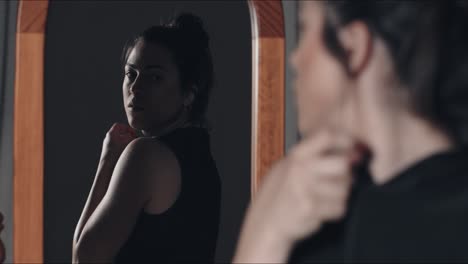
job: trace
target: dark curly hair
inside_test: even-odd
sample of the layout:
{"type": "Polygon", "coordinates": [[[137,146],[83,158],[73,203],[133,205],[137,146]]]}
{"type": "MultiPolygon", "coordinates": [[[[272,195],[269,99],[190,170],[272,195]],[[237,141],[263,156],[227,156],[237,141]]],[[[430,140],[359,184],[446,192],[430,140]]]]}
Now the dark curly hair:
{"type": "Polygon", "coordinates": [[[124,67],[132,50],[138,41],[142,40],[149,43],[154,43],[162,45],[170,51],[179,71],[181,78],[182,90],[185,92],[193,92],[194,96],[194,100],[191,106],[189,119],[192,123],[205,126],[206,122],[205,115],[213,83],[214,76],[212,58],[209,45],[209,37],[200,18],[190,13],[183,13],[165,23],[148,28],[133,38],[128,41],[124,48],[122,56],[122,67],[124,67]]]}
{"type": "Polygon", "coordinates": [[[373,36],[382,39],[391,54],[396,72],[401,82],[404,83],[410,97],[410,109],[420,116],[433,123],[445,131],[459,144],[467,145],[468,141],[468,35],[465,31],[468,27],[468,1],[390,1],[360,0],[358,1],[328,1],[324,2],[326,17],[323,33],[324,42],[331,53],[341,61],[343,65],[347,68],[346,54],[337,37],[337,32],[340,27],[357,20],[364,22],[373,36]]]}

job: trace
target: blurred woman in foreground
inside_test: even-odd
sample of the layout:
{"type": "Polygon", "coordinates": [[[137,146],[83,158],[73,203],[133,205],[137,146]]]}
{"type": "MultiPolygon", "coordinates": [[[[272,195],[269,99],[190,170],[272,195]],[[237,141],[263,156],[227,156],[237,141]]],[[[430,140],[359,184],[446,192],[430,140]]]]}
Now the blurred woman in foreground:
{"type": "Polygon", "coordinates": [[[465,31],[468,26],[467,1],[305,1],[300,4],[302,31],[299,47],[290,60],[297,73],[295,88],[299,113],[299,125],[303,140],[281,161],[271,170],[247,214],[234,262],[317,262],[412,261],[468,261],[468,151],[466,147],[468,140],[468,35],[465,31]]]}

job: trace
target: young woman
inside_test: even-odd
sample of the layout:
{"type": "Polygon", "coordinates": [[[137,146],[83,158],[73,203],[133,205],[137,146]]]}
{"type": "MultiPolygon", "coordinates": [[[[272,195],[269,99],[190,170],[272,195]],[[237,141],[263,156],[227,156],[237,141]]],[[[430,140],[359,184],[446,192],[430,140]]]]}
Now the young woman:
{"type": "Polygon", "coordinates": [[[248,212],[234,261],[246,263],[259,262],[379,262],[468,262],[468,152],[467,146],[468,110],[468,9],[466,1],[371,1],[305,1],[300,4],[301,40],[291,62],[297,73],[296,91],[300,130],[304,138],[289,154],[272,169],[248,212]]]}
{"type": "Polygon", "coordinates": [[[165,261],[194,261],[213,262],[218,230],[220,203],[220,179],[210,151],[210,139],[204,125],[204,118],[213,78],[213,70],[208,37],[199,18],[189,14],[182,14],[172,22],[159,26],[151,27],[129,42],[124,51],[123,58],[125,75],[123,83],[123,101],[129,125],[115,124],[106,135],[96,176],[87,201],[75,231],[73,247],[73,262],[101,262],[134,263],[165,261]],[[144,136],[136,138],[135,130],[141,132],[144,136]]]}

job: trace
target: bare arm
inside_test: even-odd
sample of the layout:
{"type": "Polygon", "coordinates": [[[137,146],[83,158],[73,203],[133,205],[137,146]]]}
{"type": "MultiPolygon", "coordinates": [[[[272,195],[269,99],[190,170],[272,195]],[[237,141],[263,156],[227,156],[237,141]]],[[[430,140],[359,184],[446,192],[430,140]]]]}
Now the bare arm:
{"type": "Polygon", "coordinates": [[[122,154],[118,161],[112,174],[108,189],[101,201],[85,224],[74,248],[75,261],[84,263],[95,262],[112,262],[119,250],[128,238],[135,224],[139,214],[146,204],[152,197],[151,188],[157,181],[166,179],[172,175],[175,167],[166,164],[175,164],[173,156],[168,155],[167,149],[159,143],[149,139],[138,139],[131,142],[122,154]]]}
{"type": "Polygon", "coordinates": [[[99,204],[107,191],[112,174],[116,164],[120,156],[125,148],[136,136],[135,132],[128,125],[115,123],[106,134],[103,144],[100,160],[93,184],[87,199],[85,206],[81,215],[74,233],[72,251],[74,263],[75,261],[75,250],[74,250],[81,235],[83,228],[91,215],[99,204]]]}
{"type": "Polygon", "coordinates": [[[74,248],[75,262],[111,262],[114,255],[128,237],[133,226],[137,218],[139,212],[149,197],[145,186],[147,186],[146,177],[146,165],[143,156],[144,147],[141,141],[136,140],[130,144],[122,154],[116,165],[109,182],[108,190],[104,194],[100,202],[91,214],[83,226],[74,248]]]}
{"type": "MultiPolygon", "coordinates": [[[[112,174],[113,171],[119,157],[110,153],[103,153],[100,160],[95,178],[82,213],[75,230],[73,241],[73,247],[75,247],[79,239],[84,226],[94,211],[101,201],[107,191],[112,174]]],[[[75,256],[72,257],[75,259],[75,256]]]]}

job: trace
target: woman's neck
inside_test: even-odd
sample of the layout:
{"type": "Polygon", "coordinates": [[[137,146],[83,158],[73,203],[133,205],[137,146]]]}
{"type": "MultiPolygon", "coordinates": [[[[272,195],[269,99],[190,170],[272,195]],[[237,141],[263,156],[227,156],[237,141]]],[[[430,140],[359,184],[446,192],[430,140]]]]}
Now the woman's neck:
{"type": "Polygon", "coordinates": [[[372,159],[370,165],[370,172],[375,183],[378,184],[383,184],[398,176],[399,173],[413,165],[419,161],[436,153],[446,151],[455,146],[448,136],[439,129],[430,124],[429,122],[411,114],[397,110],[393,112],[387,112],[387,115],[375,116],[373,122],[364,128],[367,131],[366,140],[372,152],[372,159]]]}
{"type": "Polygon", "coordinates": [[[144,136],[149,137],[159,137],[169,133],[174,130],[181,127],[185,127],[190,125],[190,122],[188,120],[188,116],[187,112],[183,108],[182,110],[178,112],[175,116],[175,117],[161,125],[157,125],[147,129],[141,131],[144,136]]]}
{"type": "Polygon", "coordinates": [[[351,126],[361,141],[369,146],[372,156],[370,163],[370,172],[374,182],[378,184],[383,184],[397,177],[399,173],[420,161],[436,153],[446,151],[454,147],[454,143],[444,131],[423,118],[412,113],[407,106],[412,104],[408,91],[408,87],[404,87],[400,80],[396,75],[394,65],[391,60],[386,48],[381,40],[374,42],[373,53],[367,67],[354,81],[354,92],[351,101],[353,117],[357,117],[351,126]]]}

